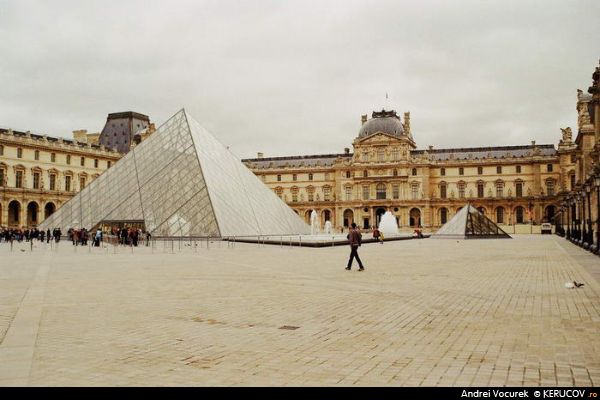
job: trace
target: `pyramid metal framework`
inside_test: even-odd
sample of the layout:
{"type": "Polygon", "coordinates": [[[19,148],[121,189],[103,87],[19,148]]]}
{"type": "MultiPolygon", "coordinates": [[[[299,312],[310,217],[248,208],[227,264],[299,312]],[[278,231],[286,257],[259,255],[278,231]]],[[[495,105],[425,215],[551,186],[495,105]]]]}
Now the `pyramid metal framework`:
{"type": "Polygon", "coordinates": [[[60,227],[64,233],[70,227],[94,228],[102,223],[112,222],[143,221],[147,230],[154,236],[165,237],[211,236],[216,237],[288,234],[309,234],[310,228],[300,217],[269,189],[235,156],[212,135],[182,109],[157,129],[155,133],[128,153],[111,168],[107,170],[41,224],[40,229],[60,227]]]}
{"type": "Polygon", "coordinates": [[[430,237],[433,238],[469,239],[512,238],[500,228],[491,220],[470,204],[467,204],[449,221],[430,237]]]}

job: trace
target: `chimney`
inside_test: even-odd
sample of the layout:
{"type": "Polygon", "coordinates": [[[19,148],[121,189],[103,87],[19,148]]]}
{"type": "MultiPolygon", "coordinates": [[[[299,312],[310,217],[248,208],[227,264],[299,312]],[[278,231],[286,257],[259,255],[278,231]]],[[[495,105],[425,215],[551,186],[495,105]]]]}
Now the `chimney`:
{"type": "Polygon", "coordinates": [[[434,145],[433,147],[433,145],[430,145],[428,146],[430,151],[433,150],[434,145]]]}
{"type": "Polygon", "coordinates": [[[257,158],[261,159],[262,157],[263,159],[264,155],[262,152],[258,152],[257,154],[257,158]]]}
{"type": "Polygon", "coordinates": [[[534,146],[536,145],[536,141],[534,139],[532,142],[531,140],[531,145],[534,146]]]}
{"type": "Polygon", "coordinates": [[[344,148],[344,152],[345,154],[349,154],[350,149],[348,148],[344,148]]]}
{"type": "Polygon", "coordinates": [[[367,121],[367,114],[363,115],[361,117],[361,125],[364,125],[367,121]]]}

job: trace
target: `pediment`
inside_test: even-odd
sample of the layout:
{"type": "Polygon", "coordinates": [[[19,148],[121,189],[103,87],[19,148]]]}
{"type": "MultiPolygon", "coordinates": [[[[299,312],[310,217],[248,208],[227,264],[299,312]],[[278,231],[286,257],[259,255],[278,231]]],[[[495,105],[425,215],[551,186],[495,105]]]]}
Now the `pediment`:
{"type": "Polygon", "coordinates": [[[395,136],[381,132],[374,134],[364,138],[357,140],[357,143],[364,144],[371,144],[392,143],[401,143],[405,141],[400,139],[395,136]]]}

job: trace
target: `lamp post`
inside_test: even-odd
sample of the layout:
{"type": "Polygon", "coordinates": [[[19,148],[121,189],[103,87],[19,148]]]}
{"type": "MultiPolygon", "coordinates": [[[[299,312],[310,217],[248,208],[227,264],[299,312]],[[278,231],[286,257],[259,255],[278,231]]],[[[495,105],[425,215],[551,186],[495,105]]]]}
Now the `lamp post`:
{"type": "Polygon", "coordinates": [[[567,240],[570,240],[571,236],[571,210],[570,206],[569,197],[567,196],[565,200],[563,202],[563,207],[566,213],[567,217],[567,222],[566,220],[567,225],[567,229],[566,236],[567,240]]]}
{"type": "Polygon", "coordinates": [[[583,184],[581,188],[581,191],[579,195],[581,204],[582,216],[581,222],[582,226],[582,230],[581,241],[580,245],[584,248],[587,248],[588,245],[587,240],[586,214],[586,203],[585,188],[585,184],[583,184]]]}
{"type": "Polygon", "coordinates": [[[585,187],[585,191],[587,196],[588,214],[587,213],[588,219],[587,217],[588,231],[587,229],[588,235],[587,240],[586,240],[588,244],[588,248],[591,248],[594,243],[593,236],[592,222],[591,217],[592,217],[591,210],[591,192],[592,184],[591,180],[586,183],[585,187]]]}
{"type": "Polygon", "coordinates": [[[533,211],[532,213],[533,204],[531,200],[530,200],[528,204],[529,211],[530,225],[530,234],[532,234],[533,218],[533,211]]]}
{"type": "Polygon", "coordinates": [[[580,246],[583,245],[583,234],[584,224],[582,228],[582,224],[582,212],[582,200],[583,198],[581,192],[579,192],[576,194],[578,213],[578,217],[577,221],[578,229],[578,243],[580,246]]]}

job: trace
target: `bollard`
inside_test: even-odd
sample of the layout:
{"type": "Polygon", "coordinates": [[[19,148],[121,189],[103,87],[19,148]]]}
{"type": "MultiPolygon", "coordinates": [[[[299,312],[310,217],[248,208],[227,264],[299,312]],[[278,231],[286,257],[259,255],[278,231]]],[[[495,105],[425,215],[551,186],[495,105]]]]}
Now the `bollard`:
{"type": "Polygon", "coordinates": [[[13,251],[13,241],[11,240],[10,244],[11,252],[13,251]]]}
{"type": "Polygon", "coordinates": [[[334,245],[334,236],[332,236],[332,248],[334,245]]]}
{"type": "Polygon", "coordinates": [[[174,242],[172,237],[171,240],[171,254],[174,254],[174,242]]]}
{"type": "Polygon", "coordinates": [[[283,240],[281,235],[280,237],[280,247],[284,246],[283,245],[283,240]]]}
{"type": "Polygon", "coordinates": [[[300,234],[299,236],[299,246],[301,249],[302,245],[302,238],[300,234]]]}
{"type": "Polygon", "coordinates": [[[33,251],[33,240],[34,239],[30,240],[30,251],[33,251]]]}

